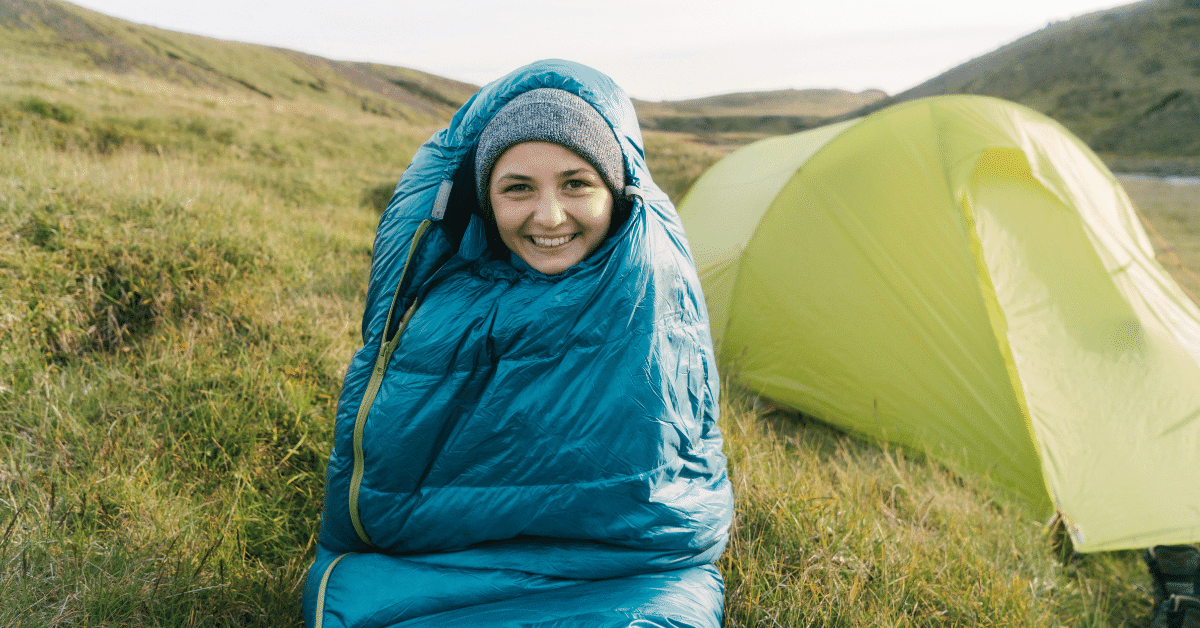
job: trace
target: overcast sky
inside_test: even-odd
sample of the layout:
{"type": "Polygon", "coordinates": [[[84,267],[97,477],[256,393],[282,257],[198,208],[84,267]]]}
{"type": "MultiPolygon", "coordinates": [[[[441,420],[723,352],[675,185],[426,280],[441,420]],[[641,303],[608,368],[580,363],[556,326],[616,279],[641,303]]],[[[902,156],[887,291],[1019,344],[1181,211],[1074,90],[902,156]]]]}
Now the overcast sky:
{"type": "Polygon", "coordinates": [[[341,60],[370,61],[415,68],[480,85],[532,60],[554,57],[579,61],[607,73],[632,96],[649,100],[678,99],[733,92],[791,88],[881,89],[894,94],[1056,21],[1124,4],[1102,0],[1010,0],[1001,4],[964,0],[820,0],[610,0],[604,3],[545,0],[236,0],[82,0],[76,3],[112,16],[164,28],[241,41],[280,46],[341,60]]]}

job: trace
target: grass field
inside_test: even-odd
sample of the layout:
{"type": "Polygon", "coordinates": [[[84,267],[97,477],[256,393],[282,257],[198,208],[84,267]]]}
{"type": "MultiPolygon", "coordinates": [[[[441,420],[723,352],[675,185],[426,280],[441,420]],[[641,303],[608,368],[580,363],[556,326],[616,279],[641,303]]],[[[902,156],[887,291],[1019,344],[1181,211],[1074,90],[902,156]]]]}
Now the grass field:
{"type": "MultiPolygon", "coordinates": [[[[26,64],[0,73],[0,492],[0,626],[298,626],[301,577],[312,556],[336,400],[349,355],[356,347],[377,208],[419,143],[432,131],[373,114],[310,104],[227,97],[146,80],[26,64]]],[[[852,437],[760,404],[741,391],[729,390],[722,420],[739,507],[731,545],[721,564],[727,583],[727,626],[1120,626],[1146,623],[1150,608],[1149,580],[1134,551],[1072,556],[1017,501],[977,477],[957,475],[920,455],[852,437]]],[[[1200,192],[1138,180],[1128,190],[1163,239],[1163,262],[1184,284],[1200,264],[1200,192]]],[[[676,198],[721,152],[670,134],[648,134],[648,158],[657,180],[676,198]]]]}

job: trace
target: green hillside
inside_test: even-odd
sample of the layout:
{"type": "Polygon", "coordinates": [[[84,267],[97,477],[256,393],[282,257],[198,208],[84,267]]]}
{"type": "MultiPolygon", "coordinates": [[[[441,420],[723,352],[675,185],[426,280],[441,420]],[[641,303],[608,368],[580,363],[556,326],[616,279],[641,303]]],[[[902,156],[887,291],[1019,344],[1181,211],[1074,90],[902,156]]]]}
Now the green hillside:
{"type": "MultiPolygon", "coordinates": [[[[1143,161],[1151,169],[1192,171],[1200,161],[1200,17],[1200,3],[1195,0],[1148,0],[1055,23],[983,56],[971,60],[916,87],[868,106],[869,111],[897,102],[935,94],[966,93],[990,95],[1025,104],[1058,120],[1112,162],[1130,158],[1176,158],[1172,161],[1143,161]]],[[[1126,167],[1135,168],[1138,162],[1125,161],[1126,167]]]]}
{"type": "Polygon", "coordinates": [[[350,104],[379,115],[421,124],[439,123],[447,119],[478,87],[408,69],[371,64],[339,62],[289,50],[212,39],[134,24],[56,0],[3,0],[0,4],[0,52],[14,60],[38,65],[52,59],[78,68],[164,80],[184,86],[203,88],[218,97],[239,99],[254,95],[281,102],[304,101],[341,106],[350,104]]]}

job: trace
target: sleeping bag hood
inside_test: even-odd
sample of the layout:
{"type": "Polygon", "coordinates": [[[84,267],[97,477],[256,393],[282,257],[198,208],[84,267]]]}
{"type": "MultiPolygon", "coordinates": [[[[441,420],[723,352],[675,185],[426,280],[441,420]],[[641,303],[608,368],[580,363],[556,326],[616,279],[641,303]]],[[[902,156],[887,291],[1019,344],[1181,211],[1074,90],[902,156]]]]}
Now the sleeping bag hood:
{"type": "Polygon", "coordinates": [[[362,330],[364,346],[353,355],[339,400],[317,554],[305,584],[304,611],[308,626],[720,626],[723,588],[713,563],[723,551],[733,511],[718,427],[718,380],[705,306],[687,242],[673,206],[648,175],[635,113],[628,98],[608,77],[569,61],[543,61],[522,68],[482,89],[416,153],[379,222],[362,330]],[[623,152],[627,182],[622,221],[591,256],[559,275],[544,276],[504,250],[477,206],[472,157],[481,131],[504,104],[525,91],[549,86],[583,97],[611,125],[623,152]]]}

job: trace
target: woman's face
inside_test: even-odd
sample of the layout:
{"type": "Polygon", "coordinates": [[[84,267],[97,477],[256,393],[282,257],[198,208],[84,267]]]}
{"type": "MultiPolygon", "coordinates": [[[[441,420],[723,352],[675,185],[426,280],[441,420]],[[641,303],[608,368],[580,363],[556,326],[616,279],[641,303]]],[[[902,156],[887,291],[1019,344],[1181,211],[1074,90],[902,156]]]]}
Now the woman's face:
{"type": "Polygon", "coordinates": [[[531,141],[515,145],[502,154],[493,167],[489,189],[489,196],[500,236],[505,245],[533,268],[547,275],[557,275],[583,260],[595,250],[606,237],[612,217],[613,197],[601,176],[586,160],[563,146],[549,142],[531,141]]]}

